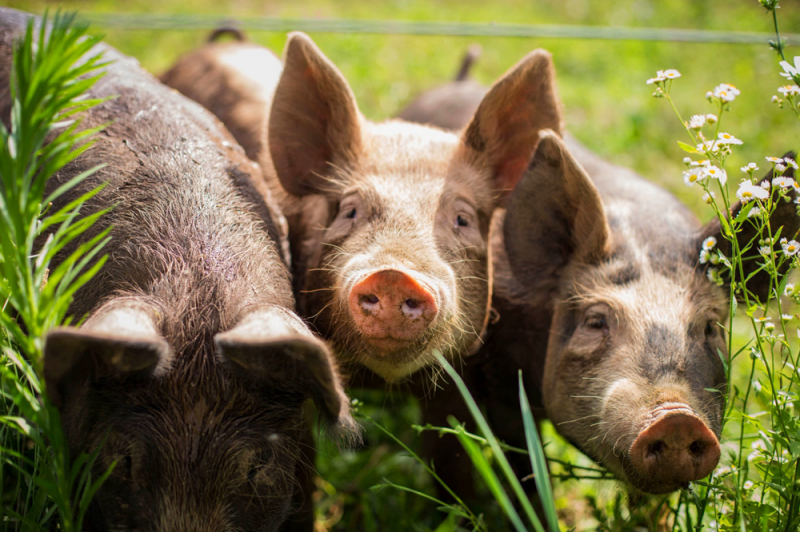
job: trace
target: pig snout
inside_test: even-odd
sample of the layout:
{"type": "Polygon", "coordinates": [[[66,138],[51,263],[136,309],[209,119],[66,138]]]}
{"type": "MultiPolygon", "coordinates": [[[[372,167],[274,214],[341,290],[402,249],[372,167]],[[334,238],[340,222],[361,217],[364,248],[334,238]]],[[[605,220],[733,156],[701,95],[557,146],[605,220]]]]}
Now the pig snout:
{"type": "Polygon", "coordinates": [[[367,342],[382,351],[393,351],[404,347],[421,336],[437,316],[439,306],[433,292],[424,286],[422,282],[411,275],[400,271],[387,269],[374,272],[365,276],[351,288],[348,299],[350,314],[360,332],[366,337],[367,342]]]}
{"type": "Polygon", "coordinates": [[[639,479],[643,480],[647,486],[647,493],[663,493],[672,491],[684,486],[689,482],[701,479],[710,474],[716,466],[720,457],[720,445],[715,435],[687,404],[680,403],[670,403],[660,405],[648,413],[646,427],[640,431],[629,452],[630,461],[639,479]]]}

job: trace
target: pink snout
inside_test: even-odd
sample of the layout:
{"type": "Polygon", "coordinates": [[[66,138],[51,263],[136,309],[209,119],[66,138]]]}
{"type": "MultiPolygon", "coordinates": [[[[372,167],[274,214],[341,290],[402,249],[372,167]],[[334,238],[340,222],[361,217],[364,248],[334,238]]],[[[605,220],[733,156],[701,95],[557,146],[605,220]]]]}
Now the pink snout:
{"type": "Polygon", "coordinates": [[[355,284],[351,289],[348,300],[351,315],[357,326],[368,342],[381,350],[392,351],[402,348],[419,337],[428,327],[438,314],[438,307],[435,296],[419,282],[408,274],[395,270],[383,270],[371,274],[355,284]]]}
{"type": "Polygon", "coordinates": [[[629,454],[634,469],[648,488],[647,492],[658,493],[669,492],[685,485],[689,482],[701,479],[709,475],[715,469],[720,457],[720,447],[716,436],[688,405],[680,403],[661,404],[649,414],[653,422],[640,433],[630,449],[629,454]]]}

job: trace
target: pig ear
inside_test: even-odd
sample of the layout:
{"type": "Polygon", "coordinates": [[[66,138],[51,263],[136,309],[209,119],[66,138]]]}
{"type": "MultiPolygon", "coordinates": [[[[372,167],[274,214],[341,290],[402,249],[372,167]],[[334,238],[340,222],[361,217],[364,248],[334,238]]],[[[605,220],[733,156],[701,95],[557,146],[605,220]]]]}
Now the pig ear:
{"type": "Polygon", "coordinates": [[[76,381],[76,373],[80,372],[91,379],[132,375],[160,374],[169,367],[170,351],[167,341],[158,334],[150,311],[143,305],[114,303],[97,310],[81,328],[56,328],[47,334],[44,350],[44,375],[49,396],[56,405],[61,407],[69,384],[76,381]]]}
{"type": "Polygon", "coordinates": [[[601,198],[589,177],[568,151],[554,132],[546,130],[541,133],[537,151],[529,168],[509,199],[504,224],[505,247],[514,276],[528,288],[540,290],[553,290],[564,266],[572,260],[590,263],[599,261],[606,255],[609,244],[609,229],[601,198]]]}
{"type": "Polygon", "coordinates": [[[312,334],[299,318],[281,308],[274,307],[251,312],[231,330],[217,335],[215,341],[220,356],[232,364],[231,368],[239,377],[257,387],[284,390],[302,400],[310,396],[314,401],[322,417],[341,436],[351,436],[357,434],[357,425],[350,414],[349,401],[342,387],[333,358],[326,345],[312,334]]]}
{"type": "Polygon", "coordinates": [[[354,96],[345,79],[332,63],[326,58],[309,37],[302,33],[290,33],[285,52],[285,66],[276,90],[268,123],[268,136],[270,152],[281,184],[289,193],[299,196],[330,190],[330,175],[333,168],[347,168],[361,148],[361,119],[354,96]]]}
{"type": "Polygon", "coordinates": [[[487,168],[491,172],[494,185],[503,200],[516,185],[529,165],[537,144],[539,131],[547,128],[560,133],[562,122],[560,106],[555,85],[554,68],[550,54],[543,50],[534,50],[503,76],[489,91],[483,99],[470,123],[463,134],[462,140],[468,161],[480,169],[487,168]]]}
{"type": "MultiPolygon", "coordinates": [[[[797,213],[797,204],[780,200],[770,218],[770,228],[774,232],[781,228],[781,236],[790,239],[795,239],[800,229],[800,218],[797,213]]],[[[701,231],[696,241],[698,268],[709,267],[708,263],[702,266],[699,262],[699,253],[705,240],[709,237],[715,237],[718,249],[727,257],[731,257],[732,251],[731,243],[723,236],[719,220],[714,217],[701,231]]],[[[745,256],[758,256],[758,240],[761,238],[755,226],[746,222],[737,237],[738,245],[741,251],[750,244],[750,249],[745,252],[745,256]]],[[[771,279],[768,273],[761,270],[747,280],[747,289],[763,301],[767,300],[771,279]]],[[[744,260],[743,267],[745,276],[751,276],[759,267],[759,259],[744,260]]],[[[738,202],[730,208],[735,217],[743,206],[738,202]]],[[[795,177],[794,169],[790,167],[783,173],[784,177],[795,177]]],[[[771,169],[762,180],[771,182],[774,177],[774,173],[771,169]]],[[[794,152],[789,152],[782,157],[795,158],[794,152]]],[[[790,191],[790,198],[796,198],[796,192],[790,191]]],[[[788,263],[780,270],[784,271],[788,267],[788,263]]]]}

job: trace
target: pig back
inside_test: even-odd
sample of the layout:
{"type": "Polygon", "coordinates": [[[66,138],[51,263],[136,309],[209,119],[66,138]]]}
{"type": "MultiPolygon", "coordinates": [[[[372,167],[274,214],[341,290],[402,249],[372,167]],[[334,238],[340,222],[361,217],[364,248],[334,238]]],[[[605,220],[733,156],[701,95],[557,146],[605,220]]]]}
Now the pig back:
{"type": "MultiPolygon", "coordinates": [[[[156,294],[166,278],[185,282],[185,298],[200,283],[229,303],[221,308],[240,309],[247,304],[267,301],[293,308],[287,269],[279,246],[280,236],[270,212],[252,181],[261,179],[259,167],[248,160],[221,124],[201,107],[164,86],[140,68],[137,61],[100,44],[91,53],[102,52],[107,65],[102,78],[91,88],[90,97],[109,99],[87,112],[82,128],[105,124],[103,131],[93,137],[95,145],[53,177],[47,184],[48,193],[79,173],[102,164],[102,168],[54,203],[57,210],[81,195],[103,184],[104,188],[81,209],[84,216],[103,209],[112,208],[93,228],[57,255],[56,264],[72,253],[77,246],[111,224],[112,238],[103,251],[110,257],[102,272],[77,293],[71,311],[80,316],[92,310],[103,298],[122,293],[156,294]]],[[[25,17],[12,12],[0,20],[2,30],[0,87],[7,88],[13,38],[21,32],[25,17]]],[[[10,100],[7,90],[0,105],[7,122],[10,100]]],[[[163,301],[175,301],[174,294],[163,301]]],[[[222,317],[224,323],[234,318],[222,317]]]]}

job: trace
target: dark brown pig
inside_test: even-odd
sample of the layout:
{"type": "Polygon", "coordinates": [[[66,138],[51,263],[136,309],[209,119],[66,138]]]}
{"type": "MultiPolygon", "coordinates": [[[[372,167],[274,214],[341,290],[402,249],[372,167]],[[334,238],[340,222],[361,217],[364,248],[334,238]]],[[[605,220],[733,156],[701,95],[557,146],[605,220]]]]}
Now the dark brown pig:
{"type": "MultiPolygon", "coordinates": [[[[718,439],[727,382],[718,352],[727,350],[720,324],[725,323],[728,310],[728,291],[710,282],[698,260],[702,242],[711,235],[723,243],[716,220],[702,228],[692,213],[670,194],[627,170],[602,161],[567,135],[563,142],[555,132],[544,132],[535,157],[507,204],[507,213],[497,213],[499,230],[493,243],[495,280],[492,304],[500,319],[490,327],[484,347],[466,372],[484,399],[497,434],[509,443],[525,446],[516,387],[516,370],[523,369],[527,389],[561,434],[636,490],[649,493],[670,492],[708,475],[717,464],[720,452],[718,439]]],[[[800,222],[792,205],[783,203],[772,220],[772,228],[784,227],[783,234],[796,234],[800,222]]],[[[481,92],[453,92],[453,102],[461,101],[464,115],[473,110],[481,92]]],[[[413,116],[422,122],[437,124],[439,119],[417,106],[413,116]]],[[[754,277],[748,288],[764,293],[754,277]]]]}
{"type": "Polygon", "coordinates": [[[307,36],[296,32],[289,37],[285,53],[283,74],[276,90],[268,124],[270,154],[280,182],[290,196],[284,204],[292,236],[292,256],[305,272],[298,304],[301,311],[325,337],[333,341],[338,355],[345,361],[367,367],[388,381],[397,381],[433,363],[432,350],[439,350],[450,359],[471,353],[479,346],[488,315],[491,275],[488,231],[494,210],[513,187],[530,161],[540,128],[559,126],[554,87],[548,83],[549,55],[541,50],[533,51],[501,78],[487,94],[463,135],[395,120],[376,124],[363,118],[346,80],[307,36]]]}
{"type": "MultiPolygon", "coordinates": [[[[336,433],[349,433],[354,427],[334,363],[325,345],[314,337],[295,313],[288,272],[277,243],[278,234],[265,204],[250,183],[257,170],[235,146],[226,130],[206,110],[154,80],[131,59],[102,44],[93,50],[112,62],[92,89],[92,98],[110,98],[87,113],[85,126],[107,124],[91,148],[47,183],[50,191],[100,163],[108,165],[57,201],[54,210],[104,182],[106,187],[82,207],[83,216],[114,206],[82,239],[86,240],[109,224],[113,226],[106,265],[76,294],[69,313],[77,319],[89,315],[82,327],[51,330],[45,344],[44,371],[49,396],[59,406],[71,455],[102,448],[93,470],[96,479],[116,461],[116,467],[94,499],[83,527],[104,530],[275,530],[311,497],[298,492],[298,472],[302,472],[304,426],[300,408],[306,398],[314,398],[322,417],[336,433]]],[[[8,86],[12,47],[30,15],[0,8],[0,86],[8,86]]],[[[55,258],[56,265],[75,250],[75,240],[55,258]]],[[[11,102],[0,100],[0,116],[7,121],[11,102]]]]}

